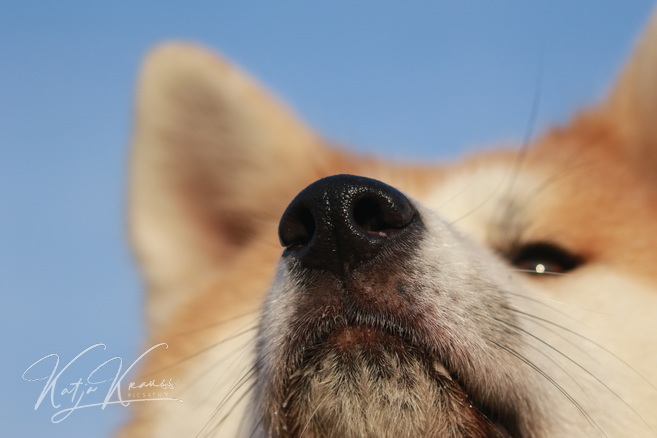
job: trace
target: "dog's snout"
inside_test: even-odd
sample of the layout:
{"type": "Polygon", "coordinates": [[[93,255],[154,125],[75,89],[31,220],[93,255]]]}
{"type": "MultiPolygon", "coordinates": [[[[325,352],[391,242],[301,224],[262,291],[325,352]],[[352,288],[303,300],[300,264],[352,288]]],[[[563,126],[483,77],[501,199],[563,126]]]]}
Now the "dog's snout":
{"type": "Polygon", "coordinates": [[[372,259],[384,248],[393,244],[414,228],[413,224],[419,224],[418,212],[408,198],[396,189],[377,180],[351,175],[337,175],[322,179],[312,184],[298,194],[285,211],[279,225],[279,236],[282,245],[286,247],[285,256],[295,256],[305,268],[327,270],[339,275],[357,267],[360,263],[372,259]]]}

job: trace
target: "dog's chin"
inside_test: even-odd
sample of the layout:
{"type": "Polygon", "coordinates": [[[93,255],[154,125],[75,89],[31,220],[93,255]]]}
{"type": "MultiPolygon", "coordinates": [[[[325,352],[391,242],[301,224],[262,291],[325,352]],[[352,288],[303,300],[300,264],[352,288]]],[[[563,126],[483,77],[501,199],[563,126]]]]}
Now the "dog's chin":
{"type": "Polygon", "coordinates": [[[458,380],[446,368],[437,354],[419,342],[389,328],[368,324],[346,323],[327,330],[323,338],[312,345],[300,346],[297,352],[301,365],[290,374],[282,405],[285,415],[277,417],[284,422],[276,427],[285,436],[326,437],[383,437],[419,436],[426,437],[505,437],[520,436],[513,421],[495,418],[494,411],[472,399],[458,380]]]}

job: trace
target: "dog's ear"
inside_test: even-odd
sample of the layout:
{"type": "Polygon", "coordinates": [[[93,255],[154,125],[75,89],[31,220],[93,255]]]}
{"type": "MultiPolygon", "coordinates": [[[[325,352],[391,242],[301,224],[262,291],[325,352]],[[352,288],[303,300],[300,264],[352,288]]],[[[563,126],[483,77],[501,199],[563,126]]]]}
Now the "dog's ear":
{"type": "Polygon", "coordinates": [[[606,110],[610,110],[613,123],[617,124],[621,134],[625,139],[625,152],[630,154],[630,159],[639,169],[657,180],[657,11],[655,11],[647,27],[641,36],[630,58],[608,98],[606,110]]]}
{"type": "Polygon", "coordinates": [[[287,110],[246,75],[217,56],[203,49],[185,44],[169,43],[154,50],[146,60],[139,80],[131,166],[129,220],[134,249],[145,273],[149,289],[149,312],[165,319],[174,307],[217,272],[253,239],[258,239],[260,230],[270,225],[270,234],[275,237],[275,226],[284,208],[297,192],[314,179],[331,152],[287,110]]]}

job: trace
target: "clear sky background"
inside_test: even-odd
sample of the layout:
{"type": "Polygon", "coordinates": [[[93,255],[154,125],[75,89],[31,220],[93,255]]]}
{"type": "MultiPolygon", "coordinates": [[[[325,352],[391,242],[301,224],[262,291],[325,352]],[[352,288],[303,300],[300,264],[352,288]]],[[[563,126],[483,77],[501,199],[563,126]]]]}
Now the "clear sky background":
{"type": "Polygon", "coordinates": [[[55,352],[64,364],[90,345],[104,343],[108,347],[80,365],[81,370],[117,355],[129,363],[143,351],[140,281],[130,255],[124,224],[125,179],[135,77],[144,54],[160,41],[172,39],[194,40],[221,51],[273,89],[313,126],[332,140],[354,145],[360,151],[421,160],[454,159],[469,149],[502,141],[520,141],[527,130],[535,94],[539,93],[536,129],[566,120],[570,112],[600,98],[616,74],[652,9],[652,1],[459,1],[409,2],[380,0],[351,2],[261,1],[170,2],[166,1],[3,1],[0,5],[0,352],[0,435],[10,437],[107,437],[125,416],[125,409],[116,406],[78,411],[59,424],[51,423],[52,408],[46,402],[37,410],[33,409],[44,382],[25,382],[21,376],[31,362],[55,352]]]}

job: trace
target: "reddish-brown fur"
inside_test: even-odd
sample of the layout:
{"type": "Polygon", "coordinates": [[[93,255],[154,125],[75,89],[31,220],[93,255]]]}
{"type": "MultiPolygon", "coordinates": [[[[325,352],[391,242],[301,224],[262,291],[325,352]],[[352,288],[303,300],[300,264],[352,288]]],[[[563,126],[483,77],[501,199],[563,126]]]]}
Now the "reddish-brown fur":
{"type": "MultiPolygon", "coordinates": [[[[231,322],[237,315],[254,318],[275,275],[281,251],[276,235],[277,222],[290,200],[309,183],[331,174],[346,173],[370,176],[402,189],[411,198],[426,202],[445,181],[493,168],[508,169],[510,182],[517,175],[530,174],[539,178],[539,188],[518,214],[527,223],[512,237],[492,233],[480,243],[504,254],[516,242],[549,241],[582,257],[585,262],[577,279],[603,272],[628,280],[628,291],[637,289],[637,283],[657,293],[657,88],[657,23],[653,24],[607,99],[574,117],[570,124],[547,131],[524,150],[509,149],[482,153],[452,165],[391,164],[372,158],[354,156],[324,143],[242,73],[207,52],[185,45],[164,46],[147,60],[141,83],[132,177],[131,218],[137,255],[142,262],[149,287],[149,346],[165,341],[170,347],[153,352],[139,374],[145,379],[165,379],[175,375],[188,380],[200,371],[200,355],[217,347],[224,324],[231,329],[223,332],[227,337],[237,329],[231,322]]],[[[138,406],[132,421],[123,431],[123,436],[151,436],[160,424],[175,420],[158,418],[158,404],[146,403],[138,406]]],[[[547,278],[539,285],[555,299],[569,302],[569,291],[560,289],[559,278],[547,278]]],[[[654,377],[655,353],[648,351],[643,362],[634,365],[649,379],[654,377]]],[[[638,396],[639,410],[652,412],[657,405],[657,394],[638,396]]],[[[644,338],[628,351],[631,358],[643,357],[644,338]]],[[[491,198],[505,193],[507,185],[491,189],[491,198]]],[[[644,319],[637,331],[655,326],[644,319]]],[[[186,399],[185,389],[179,389],[179,398],[186,399]]],[[[600,300],[608,299],[600,285],[600,300]]],[[[613,299],[624,300],[623,289],[613,299]]],[[[657,301],[650,298],[646,311],[657,301]]],[[[651,417],[643,419],[657,427],[651,417]]],[[[535,288],[536,280],[527,280],[535,288]]],[[[475,214],[481,206],[473,205],[475,214]]]]}

